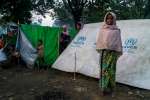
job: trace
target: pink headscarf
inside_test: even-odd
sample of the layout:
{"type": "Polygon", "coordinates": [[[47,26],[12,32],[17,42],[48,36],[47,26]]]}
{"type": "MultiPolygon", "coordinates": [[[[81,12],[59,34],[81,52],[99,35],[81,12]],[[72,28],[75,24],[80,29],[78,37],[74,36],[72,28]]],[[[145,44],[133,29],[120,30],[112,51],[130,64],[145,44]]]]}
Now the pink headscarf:
{"type": "Polygon", "coordinates": [[[113,13],[112,12],[108,12],[108,13],[107,12],[104,18],[104,23],[101,28],[99,33],[98,36],[96,44],[96,48],[98,51],[104,49],[113,50],[119,52],[121,55],[122,53],[122,44],[120,30],[116,25],[116,15],[113,13]],[[106,19],[108,14],[110,14],[113,16],[113,25],[107,25],[106,23],[106,19]]]}
{"type": "Polygon", "coordinates": [[[63,34],[69,35],[68,30],[66,29],[68,29],[67,25],[63,25],[63,34]],[[65,30],[67,31],[64,31],[65,30]]]}

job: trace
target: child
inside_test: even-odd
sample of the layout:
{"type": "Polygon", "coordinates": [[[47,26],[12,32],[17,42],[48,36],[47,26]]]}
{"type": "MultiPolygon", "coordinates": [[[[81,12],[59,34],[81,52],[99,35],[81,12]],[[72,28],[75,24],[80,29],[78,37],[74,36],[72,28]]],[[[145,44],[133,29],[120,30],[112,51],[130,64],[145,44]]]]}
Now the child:
{"type": "Polygon", "coordinates": [[[38,69],[39,71],[40,67],[41,66],[44,64],[44,50],[43,41],[42,40],[38,40],[38,44],[37,51],[38,56],[36,62],[38,69]]]}

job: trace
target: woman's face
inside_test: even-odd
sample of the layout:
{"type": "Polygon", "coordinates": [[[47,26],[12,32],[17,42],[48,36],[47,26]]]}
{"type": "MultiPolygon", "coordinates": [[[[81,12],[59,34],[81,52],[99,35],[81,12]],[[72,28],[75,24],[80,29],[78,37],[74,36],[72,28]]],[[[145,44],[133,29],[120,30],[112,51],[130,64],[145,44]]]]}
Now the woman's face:
{"type": "Polygon", "coordinates": [[[106,20],[106,24],[109,25],[113,25],[113,17],[110,13],[108,16],[107,14],[106,20]]]}

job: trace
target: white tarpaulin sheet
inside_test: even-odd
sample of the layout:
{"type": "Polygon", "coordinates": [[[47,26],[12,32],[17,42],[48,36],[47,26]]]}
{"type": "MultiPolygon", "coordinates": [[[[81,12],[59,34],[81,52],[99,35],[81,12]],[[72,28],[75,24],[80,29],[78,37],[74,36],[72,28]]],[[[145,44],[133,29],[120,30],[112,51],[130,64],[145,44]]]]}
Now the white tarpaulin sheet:
{"type": "MultiPolygon", "coordinates": [[[[150,22],[149,18],[144,20],[126,20],[118,21],[117,24],[121,30],[122,43],[123,47],[123,54],[119,59],[117,63],[116,81],[120,83],[122,83],[137,87],[148,89],[150,89],[150,53],[149,55],[150,49],[150,45],[149,47],[150,39],[150,22]]],[[[68,72],[72,72],[76,71],[77,72],[91,77],[98,78],[99,78],[99,69],[100,71],[99,64],[99,55],[96,51],[96,38],[98,34],[100,27],[101,23],[94,23],[92,24],[86,24],[71,43],[60,56],[53,65],[52,67],[60,70],[68,72]],[[76,69],[75,66],[75,52],[76,54],[76,69]]]]}
{"type": "Polygon", "coordinates": [[[36,49],[32,46],[30,42],[26,37],[22,31],[20,29],[20,32],[18,36],[17,44],[22,58],[26,63],[28,66],[29,67],[31,67],[32,68],[37,57],[36,49]]]}
{"type": "Polygon", "coordinates": [[[5,27],[0,26],[0,37],[2,34],[6,34],[7,32],[7,28],[5,27]]]}
{"type": "Polygon", "coordinates": [[[2,62],[6,60],[7,60],[7,58],[4,52],[3,53],[3,49],[4,48],[0,49],[0,62],[2,62]]]}

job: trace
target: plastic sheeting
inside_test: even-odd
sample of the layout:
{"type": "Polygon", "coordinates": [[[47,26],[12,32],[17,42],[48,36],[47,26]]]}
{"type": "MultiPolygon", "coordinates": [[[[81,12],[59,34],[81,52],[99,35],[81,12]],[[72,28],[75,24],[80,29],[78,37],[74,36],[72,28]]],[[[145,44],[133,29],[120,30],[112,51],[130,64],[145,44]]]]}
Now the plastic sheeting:
{"type": "Polygon", "coordinates": [[[7,28],[5,27],[0,26],[0,37],[2,34],[6,34],[7,32],[7,28]]]}
{"type": "Polygon", "coordinates": [[[17,38],[17,49],[18,47],[22,58],[26,63],[28,66],[28,67],[32,68],[37,57],[36,49],[35,49],[27,38],[22,31],[21,29],[17,38]]]}
{"type": "MultiPolygon", "coordinates": [[[[24,33],[25,35],[29,40],[33,46],[33,47],[37,48],[38,41],[40,38],[43,42],[44,48],[44,55],[45,65],[50,65],[54,63],[58,57],[59,55],[59,35],[62,31],[62,28],[56,27],[46,27],[34,25],[21,25],[21,29],[24,33]]],[[[72,29],[69,30],[69,31],[72,38],[76,35],[76,30],[72,29]]]]}
{"type": "MultiPolygon", "coordinates": [[[[144,20],[126,20],[118,21],[117,24],[121,30],[122,43],[123,47],[123,54],[118,60],[117,65],[116,80],[117,82],[129,85],[146,89],[150,89],[150,60],[150,54],[149,56],[150,48],[149,44],[150,42],[150,20],[146,19],[144,20]]],[[[86,24],[72,42],[60,56],[53,65],[52,67],[63,71],[70,72],[77,72],[91,77],[98,78],[99,78],[100,73],[99,72],[100,68],[99,67],[99,55],[96,51],[96,40],[100,27],[102,23],[95,23],[93,24],[86,24]]]]}
{"type": "Polygon", "coordinates": [[[45,65],[49,65],[54,63],[57,58],[59,54],[58,50],[59,46],[58,48],[59,44],[58,37],[60,32],[61,32],[60,28],[46,27],[39,26],[35,25],[21,25],[21,29],[24,33],[28,40],[30,41],[34,48],[37,48],[38,41],[39,39],[43,41],[44,49],[44,57],[45,65]]]}
{"type": "Polygon", "coordinates": [[[7,58],[4,52],[3,53],[3,49],[4,48],[0,49],[0,62],[6,61],[7,59],[7,58]]]}

